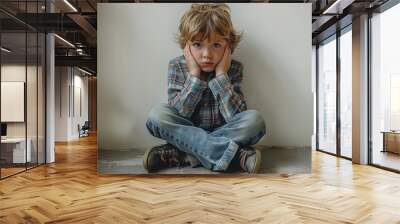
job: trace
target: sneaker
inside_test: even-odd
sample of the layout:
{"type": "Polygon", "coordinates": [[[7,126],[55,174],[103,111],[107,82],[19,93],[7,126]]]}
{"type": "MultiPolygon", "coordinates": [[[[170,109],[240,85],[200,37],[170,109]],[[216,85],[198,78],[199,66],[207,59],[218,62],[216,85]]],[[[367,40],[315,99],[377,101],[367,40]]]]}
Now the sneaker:
{"type": "Polygon", "coordinates": [[[143,161],[143,165],[145,169],[149,172],[153,172],[157,171],[161,169],[173,167],[182,167],[190,164],[186,158],[186,154],[178,149],[174,146],[168,143],[168,144],[159,145],[147,150],[144,155],[143,161]]]}
{"type": "Polygon", "coordinates": [[[248,173],[258,173],[260,168],[261,162],[261,152],[257,149],[255,149],[251,147],[245,147],[247,148],[239,149],[238,153],[240,168],[244,171],[248,173]]]}

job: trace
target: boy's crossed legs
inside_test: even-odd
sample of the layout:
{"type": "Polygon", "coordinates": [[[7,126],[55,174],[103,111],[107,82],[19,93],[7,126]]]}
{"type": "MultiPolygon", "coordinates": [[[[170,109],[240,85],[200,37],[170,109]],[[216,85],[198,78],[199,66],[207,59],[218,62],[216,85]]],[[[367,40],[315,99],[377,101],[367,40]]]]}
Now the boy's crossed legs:
{"type": "MultiPolygon", "coordinates": [[[[225,171],[233,160],[236,154],[242,153],[245,148],[258,142],[266,133],[265,123],[259,112],[253,110],[249,110],[236,114],[231,121],[217,128],[213,131],[209,132],[193,125],[191,121],[181,116],[176,109],[166,104],[160,104],[151,109],[146,125],[150,133],[154,136],[165,140],[169,143],[175,146],[192,157],[192,165],[197,160],[206,168],[215,171],[225,171]]],[[[246,156],[254,155],[255,149],[245,152],[246,156]]],[[[145,162],[145,169],[152,165],[145,162]]],[[[146,151],[145,160],[148,155],[146,151]]],[[[256,159],[260,160],[259,155],[256,159]]]]}

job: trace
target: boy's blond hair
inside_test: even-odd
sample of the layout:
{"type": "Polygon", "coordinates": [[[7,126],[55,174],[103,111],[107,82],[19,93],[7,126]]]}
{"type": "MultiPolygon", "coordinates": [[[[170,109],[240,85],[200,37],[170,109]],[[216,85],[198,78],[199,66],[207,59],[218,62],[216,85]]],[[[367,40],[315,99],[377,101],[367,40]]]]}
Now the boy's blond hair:
{"type": "Polygon", "coordinates": [[[229,44],[233,53],[241,39],[242,35],[236,32],[232,24],[230,14],[230,10],[229,6],[223,3],[221,4],[192,4],[191,8],[181,17],[180,22],[179,29],[179,33],[177,36],[177,41],[182,49],[183,49],[188,41],[193,41],[194,37],[198,34],[202,33],[202,39],[210,38],[210,37],[213,32],[217,33],[225,38],[229,44]]]}

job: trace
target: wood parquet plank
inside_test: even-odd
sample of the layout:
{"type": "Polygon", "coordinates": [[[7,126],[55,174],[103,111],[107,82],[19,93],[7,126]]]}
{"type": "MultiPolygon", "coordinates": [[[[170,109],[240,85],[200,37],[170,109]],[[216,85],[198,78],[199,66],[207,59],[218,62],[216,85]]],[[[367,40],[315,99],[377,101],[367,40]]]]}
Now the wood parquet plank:
{"type": "Polygon", "coordinates": [[[351,162],[318,152],[313,152],[312,173],[299,175],[225,176],[179,176],[171,175],[165,176],[99,175],[96,171],[96,138],[94,136],[67,143],[56,143],[56,163],[39,167],[1,181],[0,182],[0,223],[173,223],[375,223],[400,223],[400,175],[372,167],[353,164],[351,162]]]}

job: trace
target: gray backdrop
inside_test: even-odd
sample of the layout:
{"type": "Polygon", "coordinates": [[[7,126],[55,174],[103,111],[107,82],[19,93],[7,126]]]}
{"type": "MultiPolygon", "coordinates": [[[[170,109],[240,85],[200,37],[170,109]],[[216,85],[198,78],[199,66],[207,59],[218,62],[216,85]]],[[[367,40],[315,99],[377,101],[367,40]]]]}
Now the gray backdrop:
{"type": "MultiPolygon", "coordinates": [[[[174,38],[178,30],[179,19],[191,4],[158,4],[148,3],[120,4],[104,3],[98,5],[98,146],[100,150],[117,150],[144,149],[163,142],[150,135],[144,126],[148,113],[153,106],[161,102],[167,102],[167,78],[168,60],[183,54],[174,38]]],[[[311,87],[311,4],[288,4],[244,3],[242,4],[229,4],[233,23],[237,30],[244,31],[243,40],[232,57],[242,62],[244,66],[243,90],[249,109],[257,109],[262,113],[267,125],[267,135],[258,144],[273,146],[310,147],[313,123],[313,101],[311,87]]]]}

